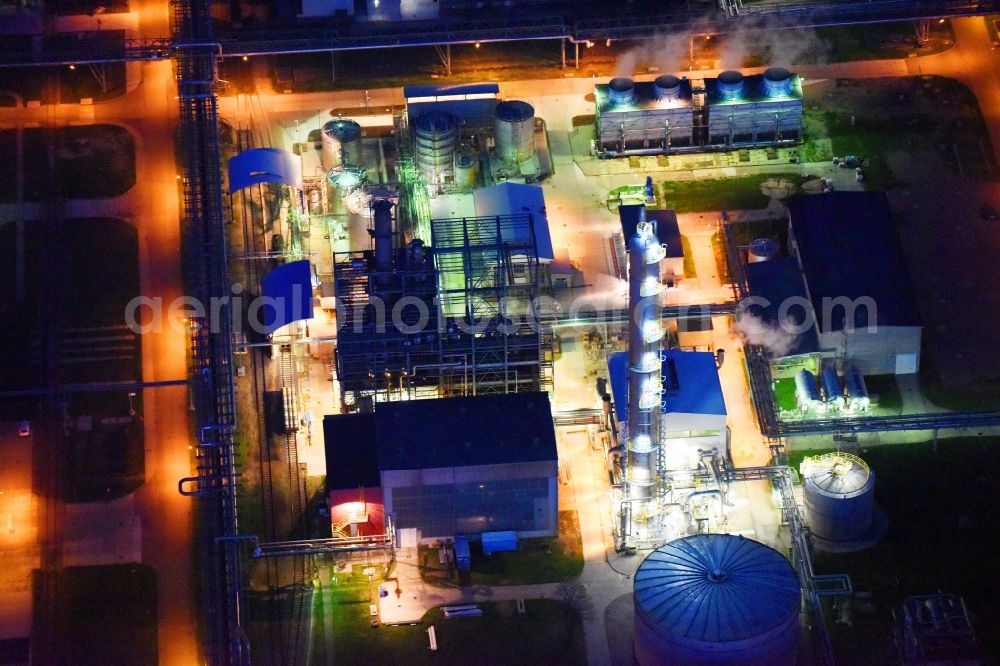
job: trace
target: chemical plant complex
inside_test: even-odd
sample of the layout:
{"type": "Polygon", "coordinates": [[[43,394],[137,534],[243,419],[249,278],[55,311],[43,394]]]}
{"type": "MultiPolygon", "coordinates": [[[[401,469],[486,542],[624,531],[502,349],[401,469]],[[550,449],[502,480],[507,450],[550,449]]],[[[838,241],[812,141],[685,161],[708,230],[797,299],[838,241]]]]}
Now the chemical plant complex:
{"type": "MultiPolygon", "coordinates": [[[[813,570],[813,549],[858,550],[877,542],[885,526],[873,502],[876,475],[862,457],[846,450],[805,458],[800,468],[788,465],[781,438],[785,432],[839,439],[903,427],[872,398],[865,376],[901,376],[919,371],[922,326],[884,193],[835,189],[788,199],[783,233],[741,245],[735,238],[741,224],[723,212],[715,226],[725,238],[732,285],[690,290],[677,215],[642,180],[603,214],[598,242],[613,287],[597,294],[589,262],[576,261],[564,228],[577,212],[572,203],[552,206],[557,167],[546,122],[529,100],[503,98],[497,83],[404,87],[401,106],[358,118],[319,116],[307,140],[276,147],[253,145],[249,128],[228,159],[233,221],[244,228],[247,289],[275,298],[275,324],[265,341],[247,343],[255,375],[267,377],[268,432],[286,439],[264,464],[282,466],[302,440],[323,440],[325,455],[290,468],[293,485],[324,468],[329,539],[290,530],[254,547],[257,560],[310,556],[377,566],[402,589],[413,554],[427,550],[460,572],[468,571],[470,542],[484,552],[517,551],[533,539],[559,536],[559,512],[573,486],[568,432],[582,432],[607,473],[589,508],[578,515],[607,528],[609,550],[640,564],[635,574],[635,658],[641,663],[796,663],[798,654],[830,655],[823,606],[854,595],[849,576],[813,570]],[[734,422],[729,410],[742,391],[723,367],[748,381],[755,411],[734,422]],[[762,340],[752,326],[788,340],[778,346],[762,340]]],[[[596,165],[616,159],[794,147],[803,140],[801,78],[785,69],[771,68],[758,75],[729,70],[703,80],[661,75],[647,82],[619,77],[593,86],[594,139],[584,160],[596,165]]],[[[388,598],[372,604],[373,618],[390,625],[420,620],[427,607],[388,598]]],[[[951,414],[926,428],[993,422],[993,414],[951,414]]]]}
{"type": "MultiPolygon", "coordinates": [[[[516,37],[430,40],[447,73],[426,83],[409,74],[368,89],[304,91],[288,53],[265,41],[216,42],[210,26],[231,12],[200,2],[174,2],[163,54],[122,27],[146,72],[177,82],[178,125],[144,140],[159,116],[135,121],[127,103],[81,104],[83,123],[129,121],[137,190],[129,195],[48,199],[32,193],[28,145],[46,148],[49,177],[86,139],[64,147],[37,127],[78,124],[74,105],[16,104],[0,113],[0,150],[15,150],[14,197],[0,200],[0,309],[33,344],[1,362],[0,415],[19,424],[0,439],[8,470],[0,469],[0,519],[7,520],[11,575],[0,579],[0,664],[66,663],[66,640],[112,663],[307,664],[359,663],[818,664],[980,664],[996,657],[995,611],[969,583],[983,559],[943,559],[948,578],[928,564],[937,545],[909,522],[986,541],[996,519],[973,507],[992,507],[999,412],[992,404],[956,398],[933,379],[978,353],[947,292],[976,291],[983,310],[996,307],[987,277],[974,286],[954,276],[963,260],[935,234],[937,265],[929,268],[920,208],[969,244],[990,247],[997,168],[989,133],[995,111],[947,75],[950,59],[972,18],[948,23],[950,51],[857,63],[726,56],[739,31],[687,26],[685,68],[647,65],[604,23],[560,40],[564,77],[505,81],[500,73],[451,79],[453,42],[475,55],[516,37]],[[86,267],[58,254],[36,270],[32,255],[63,242],[63,222],[84,219],[105,243],[103,216],[128,218],[140,264],[126,308],[134,336],[100,319],[111,306],[78,307],[59,282],[94,284],[95,294],[134,272],[100,251],[86,267]],[[102,652],[100,634],[66,629],[67,606],[111,588],[131,599],[132,585],[74,581],[82,568],[154,568],[149,608],[134,610],[153,652],[102,652]],[[603,46],[615,66],[586,75],[567,67],[603,46]],[[113,483],[116,457],[141,459],[127,492],[113,483]],[[112,470],[73,486],[91,456],[112,470]],[[981,213],[949,220],[947,197],[981,213]],[[957,510],[945,498],[960,477],[967,498],[957,510]],[[124,374],[85,378],[87,363],[124,374]],[[157,526],[164,510],[177,519],[168,533],[157,526]]],[[[295,42],[302,55],[328,52],[407,53],[420,35],[370,48],[381,27],[349,35],[348,25],[426,19],[472,6],[313,1],[274,14],[289,23],[334,15],[345,25],[295,42]]],[[[729,21],[779,12],[774,2],[701,3],[729,21]]],[[[132,60],[123,71],[145,106],[163,105],[132,60]]],[[[912,16],[920,36],[959,13],[912,16]]],[[[99,618],[117,633],[130,623],[99,618]]]]}

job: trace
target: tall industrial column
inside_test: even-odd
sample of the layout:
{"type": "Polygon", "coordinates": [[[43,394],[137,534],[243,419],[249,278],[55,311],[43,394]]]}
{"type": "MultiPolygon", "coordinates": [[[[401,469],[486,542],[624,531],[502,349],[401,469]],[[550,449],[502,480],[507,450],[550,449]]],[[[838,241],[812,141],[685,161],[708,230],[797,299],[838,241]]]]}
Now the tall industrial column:
{"type": "Polygon", "coordinates": [[[644,211],[635,234],[629,241],[629,376],[626,460],[622,514],[622,545],[628,547],[630,539],[638,539],[656,500],[656,486],[659,476],[659,449],[661,444],[660,413],[662,386],[660,349],[664,332],[660,319],[660,263],[665,255],[665,248],[658,243],[654,224],[645,221],[644,211]]]}

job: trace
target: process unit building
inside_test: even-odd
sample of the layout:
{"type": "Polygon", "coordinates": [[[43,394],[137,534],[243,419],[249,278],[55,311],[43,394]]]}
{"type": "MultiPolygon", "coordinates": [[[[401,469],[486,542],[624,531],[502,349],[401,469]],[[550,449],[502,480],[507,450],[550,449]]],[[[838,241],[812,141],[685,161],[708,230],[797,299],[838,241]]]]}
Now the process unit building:
{"type": "Polygon", "coordinates": [[[547,226],[528,209],[490,215],[433,220],[430,225],[430,245],[418,237],[402,245],[397,242],[401,235],[393,215],[393,201],[377,200],[374,204],[372,249],[334,254],[334,290],[337,301],[336,377],[346,406],[360,408],[369,401],[382,402],[400,398],[436,397],[543,390],[551,384],[551,333],[525,316],[540,287],[540,251],[552,256],[547,226]]]}
{"type": "Polygon", "coordinates": [[[773,351],[772,369],[791,376],[806,366],[817,377],[822,373],[821,358],[835,363],[841,373],[853,365],[862,375],[909,374],[919,371],[922,324],[905,261],[885,194],[878,192],[835,192],[792,197],[788,202],[789,236],[788,256],[779,256],[745,265],[749,293],[766,301],[749,309],[771,328],[791,324],[781,336],[788,343],[773,351]],[[802,357],[812,354],[811,366],[777,362],[777,358],[802,357]]]}
{"type": "Polygon", "coordinates": [[[558,461],[550,403],[546,392],[391,402],[380,406],[375,413],[326,416],[324,426],[328,474],[327,489],[334,529],[354,515],[357,534],[382,533],[384,516],[390,516],[401,541],[409,543],[451,538],[460,534],[475,536],[484,532],[515,531],[518,537],[554,536],[558,530],[558,461]]]}

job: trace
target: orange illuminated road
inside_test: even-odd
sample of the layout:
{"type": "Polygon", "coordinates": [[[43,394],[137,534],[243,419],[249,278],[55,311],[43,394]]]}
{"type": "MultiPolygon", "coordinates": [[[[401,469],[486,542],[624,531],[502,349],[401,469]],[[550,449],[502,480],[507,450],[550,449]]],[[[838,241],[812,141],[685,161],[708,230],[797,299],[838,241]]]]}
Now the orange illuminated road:
{"type": "MultiPolygon", "coordinates": [[[[45,122],[54,118],[58,124],[112,123],[127,127],[136,139],[137,184],[122,198],[99,204],[126,214],[115,213],[138,228],[140,263],[140,292],[147,296],[161,296],[165,303],[182,294],[178,186],[174,147],[177,108],[171,62],[142,64],[142,84],[121,98],[92,106],[64,104],[56,108],[8,108],[0,110],[0,120],[3,124],[45,122]]],[[[192,501],[177,494],[177,481],[191,472],[188,429],[189,402],[185,386],[144,390],[143,396],[146,467],[146,483],[135,493],[142,526],[142,562],[156,568],[158,584],[158,645],[161,664],[185,666],[200,663],[192,580],[192,501]]],[[[186,377],[186,338],[182,326],[165,326],[163,330],[142,336],[143,381],[170,380],[186,377]]]]}

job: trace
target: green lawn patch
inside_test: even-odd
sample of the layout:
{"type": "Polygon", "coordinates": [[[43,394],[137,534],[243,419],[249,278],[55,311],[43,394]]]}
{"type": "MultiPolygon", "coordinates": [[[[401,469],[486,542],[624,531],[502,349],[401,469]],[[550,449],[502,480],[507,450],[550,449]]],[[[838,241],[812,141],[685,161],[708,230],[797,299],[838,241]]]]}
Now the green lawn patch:
{"type": "Polygon", "coordinates": [[[773,390],[776,404],[779,409],[787,411],[798,409],[795,377],[787,377],[773,380],[773,390]]]}
{"type": "Polygon", "coordinates": [[[804,110],[803,122],[808,139],[803,146],[803,154],[815,153],[820,142],[828,142],[833,156],[857,155],[869,163],[863,167],[866,189],[886,191],[900,185],[889,167],[887,157],[891,153],[904,154],[913,158],[922,153],[938,153],[969,180],[995,180],[997,171],[988,134],[975,95],[963,84],[953,79],[931,76],[871,80],[837,79],[837,85],[852,91],[853,103],[836,109],[808,106],[804,110]],[[962,161],[961,168],[956,162],[956,153],[962,161]]]}
{"type": "MultiPolygon", "coordinates": [[[[995,603],[1000,590],[1000,578],[989,573],[996,567],[995,540],[990,537],[1000,529],[1000,515],[994,507],[1000,488],[1000,441],[993,437],[940,440],[936,456],[930,443],[870,447],[859,452],[876,474],[875,499],[888,515],[890,525],[882,541],[872,549],[850,554],[815,553],[814,562],[817,574],[845,572],[851,575],[855,590],[872,593],[870,613],[855,612],[853,628],[832,624],[832,614],[827,613],[838,662],[854,664],[885,664],[894,662],[890,611],[908,596],[945,591],[962,595],[972,615],[985,663],[991,663],[1000,657],[1000,635],[993,629],[1000,625],[1000,607],[995,603]]],[[[803,456],[817,451],[797,451],[789,455],[796,467],[803,456]]]]}
{"type": "MultiPolygon", "coordinates": [[[[338,582],[323,591],[323,607],[332,621],[335,652],[333,662],[339,664],[415,665],[420,664],[586,664],[586,656],[582,622],[577,611],[559,601],[548,599],[525,600],[525,615],[518,614],[515,601],[481,603],[483,616],[445,619],[441,610],[436,608],[427,612],[418,625],[370,627],[368,582],[363,575],[339,576],[338,582]],[[427,627],[435,626],[438,650],[432,653],[428,648],[427,627]]],[[[321,655],[317,647],[323,645],[322,637],[314,633],[312,664],[321,664],[326,650],[321,655]]],[[[322,620],[314,616],[314,627],[322,620]]],[[[371,589],[378,589],[376,580],[371,589]]]]}
{"type": "MultiPolygon", "coordinates": [[[[157,665],[157,595],[155,571],[151,567],[137,564],[103,566],[71,567],[55,574],[36,573],[36,589],[48,580],[45,576],[55,576],[56,596],[55,640],[48,642],[44,649],[49,650],[54,658],[46,663],[104,666],[108,664],[157,665]]],[[[40,618],[36,618],[35,627],[44,625],[40,618]]]]}
{"type": "Polygon", "coordinates": [[[681,242],[683,254],[683,270],[685,278],[693,278],[698,277],[690,241],[687,236],[681,234],[681,242]]]}
{"type": "Polygon", "coordinates": [[[489,556],[483,555],[481,544],[477,542],[470,542],[471,559],[471,572],[460,575],[452,566],[440,563],[438,548],[422,547],[418,553],[421,559],[423,579],[430,584],[450,587],[458,585],[480,585],[497,586],[559,582],[578,576],[583,570],[582,544],[576,511],[563,511],[559,513],[560,535],[555,538],[518,539],[518,551],[495,553],[489,556]]]}
{"type": "Polygon", "coordinates": [[[661,182],[660,186],[666,207],[679,213],[718,210],[754,210],[764,208],[769,204],[769,197],[762,193],[761,184],[768,179],[786,179],[797,185],[801,184],[803,178],[797,174],[760,174],[746,177],[661,182]]]}

